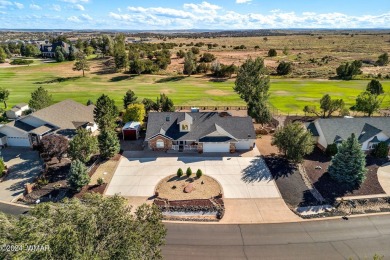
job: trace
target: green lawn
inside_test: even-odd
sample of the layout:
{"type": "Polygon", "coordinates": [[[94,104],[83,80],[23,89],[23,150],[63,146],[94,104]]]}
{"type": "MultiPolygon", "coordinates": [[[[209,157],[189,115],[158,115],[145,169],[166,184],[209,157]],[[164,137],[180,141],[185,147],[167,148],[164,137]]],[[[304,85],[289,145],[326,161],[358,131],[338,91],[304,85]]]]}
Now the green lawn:
{"type": "MultiPolygon", "coordinates": [[[[233,90],[234,80],[223,82],[212,82],[207,78],[201,76],[181,77],[172,77],[153,75],[132,76],[123,74],[104,74],[88,73],[85,78],[79,77],[82,73],[71,71],[72,63],[64,63],[60,64],[48,64],[26,67],[0,68],[0,87],[6,88],[10,90],[9,106],[21,102],[28,102],[31,92],[39,86],[44,86],[53,96],[54,101],[59,101],[70,98],[85,104],[88,99],[95,100],[104,92],[115,100],[120,107],[123,94],[129,89],[132,89],[140,99],[145,98],[155,99],[159,93],[165,93],[171,97],[176,105],[192,105],[196,106],[207,105],[240,105],[244,104],[233,90]]],[[[273,79],[271,85],[271,104],[284,113],[300,113],[305,105],[312,104],[317,104],[322,95],[328,93],[332,96],[344,99],[348,105],[353,105],[356,96],[367,86],[368,81],[289,80],[273,79]]],[[[383,81],[385,92],[390,93],[390,81],[383,81]]],[[[383,106],[386,107],[390,106],[390,99],[386,96],[383,106]]]]}

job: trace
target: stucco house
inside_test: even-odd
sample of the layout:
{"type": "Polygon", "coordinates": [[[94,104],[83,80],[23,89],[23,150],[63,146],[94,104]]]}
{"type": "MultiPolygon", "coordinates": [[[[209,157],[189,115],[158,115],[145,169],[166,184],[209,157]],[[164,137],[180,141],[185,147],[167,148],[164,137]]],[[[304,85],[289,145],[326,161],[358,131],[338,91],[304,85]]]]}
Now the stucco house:
{"type": "Polygon", "coordinates": [[[311,132],[318,147],[324,150],[328,147],[327,146],[334,143],[338,144],[347,139],[353,132],[362,146],[362,150],[367,151],[374,149],[379,142],[386,142],[390,145],[390,117],[362,117],[360,118],[340,118],[318,119],[312,122],[306,124],[307,130],[311,132]]]}
{"type": "Polygon", "coordinates": [[[29,110],[29,105],[25,103],[21,103],[12,107],[10,110],[6,111],[6,116],[10,119],[15,119],[21,117],[23,114],[23,112],[29,110]]]}
{"type": "Polygon", "coordinates": [[[216,112],[149,112],[145,142],[145,146],[152,150],[159,151],[163,151],[174,150],[179,151],[192,150],[200,152],[233,152],[237,150],[248,150],[253,149],[256,137],[255,131],[251,117],[236,117],[224,112],[220,113],[216,112]]]}
{"type": "Polygon", "coordinates": [[[93,111],[95,107],[93,105],[87,106],[71,100],[66,100],[40,110],[4,125],[0,126],[0,145],[27,147],[31,147],[38,144],[42,137],[49,134],[59,134],[71,138],[75,133],[78,128],[82,127],[95,132],[98,128],[94,120],[93,111]]]}

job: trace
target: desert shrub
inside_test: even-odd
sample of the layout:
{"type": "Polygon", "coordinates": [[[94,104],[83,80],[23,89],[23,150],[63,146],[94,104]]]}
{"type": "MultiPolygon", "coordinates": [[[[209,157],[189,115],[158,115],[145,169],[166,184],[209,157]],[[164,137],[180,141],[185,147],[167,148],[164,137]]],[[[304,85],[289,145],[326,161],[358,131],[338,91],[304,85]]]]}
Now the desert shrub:
{"type": "Polygon", "coordinates": [[[280,75],[286,75],[290,73],[291,73],[292,69],[292,63],[283,61],[281,62],[280,62],[277,68],[277,74],[280,75]]]}
{"type": "Polygon", "coordinates": [[[196,173],[196,177],[199,178],[203,175],[203,173],[201,169],[198,169],[196,173]]]}
{"type": "Polygon", "coordinates": [[[177,177],[181,178],[179,177],[183,176],[183,171],[180,167],[177,171],[177,177]]]}
{"type": "Polygon", "coordinates": [[[388,146],[386,142],[380,142],[374,149],[372,153],[375,157],[382,158],[386,158],[388,156],[388,152],[389,150],[388,146]]]}
{"type": "Polygon", "coordinates": [[[325,152],[326,154],[327,155],[331,157],[337,154],[338,150],[337,144],[333,143],[333,144],[328,145],[325,152]]]}
{"type": "Polygon", "coordinates": [[[35,62],[32,60],[18,59],[13,60],[10,64],[13,65],[29,65],[35,62]]]}
{"type": "Polygon", "coordinates": [[[192,171],[190,167],[188,167],[186,171],[187,178],[188,176],[189,178],[192,174],[192,171]]]}
{"type": "Polygon", "coordinates": [[[268,53],[269,58],[270,57],[274,57],[277,56],[277,51],[274,49],[270,49],[268,53]]]}
{"type": "Polygon", "coordinates": [[[100,177],[100,178],[97,179],[97,183],[99,186],[104,184],[104,179],[100,177]]]}

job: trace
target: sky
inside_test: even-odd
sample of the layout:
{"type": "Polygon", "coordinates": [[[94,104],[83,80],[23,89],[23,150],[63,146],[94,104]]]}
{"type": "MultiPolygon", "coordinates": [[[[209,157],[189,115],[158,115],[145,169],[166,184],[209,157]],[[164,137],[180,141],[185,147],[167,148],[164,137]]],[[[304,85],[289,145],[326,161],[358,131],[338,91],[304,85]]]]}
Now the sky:
{"type": "Polygon", "coordinates": [[[390,28],[390,0],[234,0],[209,0],[205,1],[183,0],[81,0],[0,0],[0,28],[13,29],[116,29],[139,30],[166,30],[189,29],[220,29],[224,30],[247,29],[317,28],[390,28]]]}

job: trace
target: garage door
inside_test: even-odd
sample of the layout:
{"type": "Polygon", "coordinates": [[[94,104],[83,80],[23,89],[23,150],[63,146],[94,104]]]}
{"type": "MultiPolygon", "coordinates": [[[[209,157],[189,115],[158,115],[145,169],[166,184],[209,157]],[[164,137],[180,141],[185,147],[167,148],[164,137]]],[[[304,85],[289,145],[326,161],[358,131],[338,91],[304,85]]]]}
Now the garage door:
{"type": "Polygon", "coordinates": [[[24,138],[25,137],[7,137],[7,142],[8,146],[17,146],[26,147],[30,147],[30,142],[28,137],[24,138]]]}
{"type": "Polygon", "coordinates": [[[203,148],[203,152],[229,152],[230,148],[230,144],[228,143],[204,143],[203,148]]]}
{"type": "Polygon", "coordinates": [[[241,141],[235,144],[236,150],[249,150],[253,144],[253,141],[241,141]]]}

